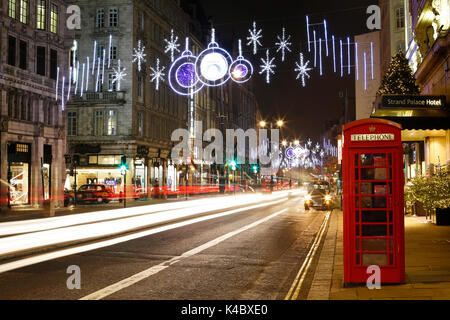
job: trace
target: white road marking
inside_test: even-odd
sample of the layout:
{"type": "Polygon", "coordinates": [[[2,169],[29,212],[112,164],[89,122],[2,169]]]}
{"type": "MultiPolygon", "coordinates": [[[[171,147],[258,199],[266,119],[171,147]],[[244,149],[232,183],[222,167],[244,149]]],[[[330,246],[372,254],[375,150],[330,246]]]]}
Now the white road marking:
{"type": "Polygon", "coordinates": [[[287,211],[289,209],[285,209],[259,220],[246,226],[234,231],[217,238],[206,243],[169,260],[159,264],[125,279],[82,298],[79,300],[99,300],[130,286],[162,271],[169,267],[169,266],[195,255],[222,242],[234,236],[257,226],[287,211]]]}
{"type": "Polygon", "coordinates": [[[285,300],[295,300],[298,298],[304,280],[307,274],[312,261],[319,246],[321,242],[329,220],[331,213],[332,212],[328,212],[311,247],[297,275],[288,293],[285,298],[285,300]]]}
{"type": "Polygon", "coordinates": [[[101,248],[106,247],[125,242],[150,235],[181,227],[203,221],[217,218],[245,211],[278,204],[287,200],[287,197],[279,200],[247,207],[232,210],[220,213],[197,218],[151,229],[112,239],[85,245],[78,246],[73,248],[65,249],[30,257],[0,265],[0,274],[9,271],[47,261],[84,252],[95,250],[101,248]]]}

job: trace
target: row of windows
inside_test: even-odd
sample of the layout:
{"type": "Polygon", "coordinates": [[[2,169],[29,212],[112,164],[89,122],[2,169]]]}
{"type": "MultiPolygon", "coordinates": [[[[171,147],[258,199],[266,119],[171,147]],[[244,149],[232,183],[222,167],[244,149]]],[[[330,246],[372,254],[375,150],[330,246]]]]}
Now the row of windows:
{"type": "MultiPolygon", "coordinates": [[[[111,27],[118,27],[118,17],[119,13],[117,8],[109,8],[108,22],[108,26],[111,27]]],[[[97,28],[104,28],[105,26],[105,9],[103,8],[98,8],[96,12],[96,20],[95,24],[97,28]]]]}
{"type": "MultiPolygon", "coordinates": [[[[24,70],[28,70],[28,42],[21,40],[17,41],[17,38],[13,36],[8,36],[8,64],[12,66],[18,67],[24,70]]],[[[36,46],[36,59],[35,72],[40,75],[46,76],[47,56],[47,49],[44,47],[36,46]]],[[[58,55],[56,50],[50,49],[49,52],[50,72],[49,77],[56,80],[57,74],[58,55]]]]}
{"type": "MultiPolygon", "coordinates": [[[[10,92],[8,92],[7,97],[8,115],[11,119],[16,120],[30,121],[34,121],[39,116],[34,114],[35,106],[36,101],[27,95],[22,95],[10,92]]],[[[43,108],[43,122],[48,125],[53,125],[55,118],[53,115],[57,113],[58,107],[56,103],[49,102],[45,102],[43,108]]]]}
{"type": "MultiPolygon", "coordinates": [[[[56,34],[58,31],[59,15],[58,6],[53,3],[49,3],[49,11],[47,7],[48,5],[47,0],[37,0],[36,7],[36,28],[39,30],[46,30],[47,22],[48,17],[49,19],[50,31],[51,32],[56,34]],[[49,17],[47,16],[48,10],[50,13],[49,17]]],[[[24,24],[28,24],[29,8],[29,0],[8,0],[8,16],[13,19],[17,19],[24,24]]]]}

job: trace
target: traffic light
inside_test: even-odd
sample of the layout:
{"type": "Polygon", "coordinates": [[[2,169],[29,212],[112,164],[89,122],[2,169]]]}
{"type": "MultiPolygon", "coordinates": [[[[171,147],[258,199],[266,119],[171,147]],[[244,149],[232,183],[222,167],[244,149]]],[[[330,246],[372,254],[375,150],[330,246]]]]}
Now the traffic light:
{"type": "Polygon", "coordinates": [[[121,161],[120,170],[122,175],[125,175],[127,170],[128,170],[127,162],[126,157],[127,156],[123,156],[121,157],[121,161]]]}
{"type": "Polygon", "coordinates": [[[236,171],[236,167],[237,165],[236,161],[233,160],[233,162],[232,160],[230,164],[232,171],[236,171]]]}
{"type": "Polygon", "coordinates": [[[251,168],[253,169],[253,173],[256,174],[258,173],[258,167],[259,166],[255,165],[251,168]]]}

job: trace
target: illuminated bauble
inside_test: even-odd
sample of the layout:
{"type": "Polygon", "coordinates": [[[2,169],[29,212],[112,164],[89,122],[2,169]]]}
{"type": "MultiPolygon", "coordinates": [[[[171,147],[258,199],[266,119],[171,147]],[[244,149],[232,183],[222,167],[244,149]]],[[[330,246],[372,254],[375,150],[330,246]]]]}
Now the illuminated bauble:
{"type": "Polygon", "coordinates": [[[230,65],[230,69],[229,72],[231,77],[234,82],[240,83],[244,83],[248,81],[252,76],[254,71],[253,66],[250,62],[243,57],[242,52],[242,44],[240,39],[239,42],[239,55],[237,59],[230,65]]]}
{"type": "Polygon", "coordinates": [[[285,155],[286,153],[286,158],[290,159],[290,160],[296,157],[295,156],[294,148],[290,147],[289,146],[286,150],[285,155]]]}
{"type": "Polygon", "coordinates": [[[213,28],[212,33],[212,38],[208,48],[199,54],[195,64],[196,69],[195,70],[201,83],[207,86],[213,87],[225,84],[230,78],[229,68],[233,61],[231,55],[225,50],[219,47],[218,43],[215,42],[215,32],[213,28]]]}
{"type": "Polygon", "coordinates": [[[197,57],[193,55],[189,48],[188,39],[186,39],[186,50],[182,53],[180,57],[175,60],[171,65],[168,75],[169,84],[173,91],[181,95],[187,96],[192,95],[198,92],[202,89],[204,85],[200,82],[197,74],[195,65],[197,57]]]}

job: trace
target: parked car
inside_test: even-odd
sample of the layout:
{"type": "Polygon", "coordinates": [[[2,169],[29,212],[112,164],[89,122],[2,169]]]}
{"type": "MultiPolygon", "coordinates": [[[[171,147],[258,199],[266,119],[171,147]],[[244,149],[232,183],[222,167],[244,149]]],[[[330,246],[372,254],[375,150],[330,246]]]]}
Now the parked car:
{"type": "Polygon", "coordinates": [[[104,203],[109,203],[114,196],[113,192],[111,192],[105,185],[95,184],[90,185],[82,185],[78,190],[76,195],[76,199],[77,203],[89,202],[104,203]]]}
{"type": "Polygon", "coordinates": [[[305,200],[304,207],[305,205],[305,210],[310,210],[310,208],[317,208],[325,210],[331,210],[332,204],[332,198],[331,194],[328,193],[327,190],[321,189],[314,189],[313,191],[305,196],[305,200]]]}

